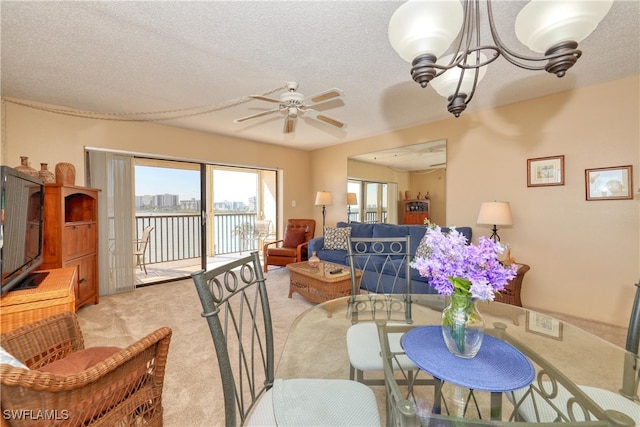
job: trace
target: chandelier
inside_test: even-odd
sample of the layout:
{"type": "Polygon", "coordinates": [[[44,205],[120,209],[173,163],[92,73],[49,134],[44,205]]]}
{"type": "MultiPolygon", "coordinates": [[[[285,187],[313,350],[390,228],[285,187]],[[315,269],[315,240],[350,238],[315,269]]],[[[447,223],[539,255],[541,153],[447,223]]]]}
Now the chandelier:
{"type": "Polygon", "coordinates": [[[438,94],[448,99],[448,111],[459,117],[473,97],[477,86],[485,74],[487,66],[501,55],[514,66],[529,70],[545,70],[561,78],[574,65],[582,53],[577,47],[597,26],[612,6],[614,0],[532,0],[523,7],[515,21],[515,33],[518,39],[532,51],[543,54],[538,56],[527,56],[510,49],[502,41],[496,29],[492,8],[492,0],[486,0],[486,9],[493,45],[483,45],[481,41],[480,17],[481,13],[480,0],[408,0],[393,13],[389,25],[389,39],[394,50],[406,61],[412,63],[411,76],[424,89],[430,82],[438,94]]]}

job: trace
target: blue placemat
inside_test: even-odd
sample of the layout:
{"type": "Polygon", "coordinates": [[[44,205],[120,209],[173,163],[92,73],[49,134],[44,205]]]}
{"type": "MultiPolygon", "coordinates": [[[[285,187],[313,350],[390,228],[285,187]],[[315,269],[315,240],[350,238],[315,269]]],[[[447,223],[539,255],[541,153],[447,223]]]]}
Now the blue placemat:
{"type": "Polygon", "coordinates": [[[454,384],[472,389],[494,392],[502,392],[514,390],[527,386],[532,382],[535,376],[535,369],[527,357],[515,347],[490,335],[485,335],[482,345],[478,353],[474,358],[468,359],[461,358],[451,354],[445,345],[440,326],[425,326],[412,329],[405,334],[402,339],[402,345],[408,357],[419,367],[437,378],[454,384]]]}

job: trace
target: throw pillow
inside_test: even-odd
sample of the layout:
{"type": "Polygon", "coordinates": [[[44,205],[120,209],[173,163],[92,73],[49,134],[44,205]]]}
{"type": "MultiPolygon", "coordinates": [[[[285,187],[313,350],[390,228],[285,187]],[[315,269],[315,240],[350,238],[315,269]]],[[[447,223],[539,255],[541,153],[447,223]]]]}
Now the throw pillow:
{"type": "Polygon", "coordinates": [[[325,226],[324,233],[324,249],[331,250],[348,250],[348,238],[351,234],[351,227],[334,228],[325,226]]]}
{"type": "Polygon", "coordinates": [[[122,349],[118,347],[108,347],[93,347],[75,352],[64,358],[53,362],[39,368],[38,371],[61,375],[72,375],[83,371],[90,368],[112,356],[122,349]]]}
{"type": "Polygon", "coordinates": [[[427,232],[422,238],[419,245],[418,246],[415,253],[415,258],[428,258],[428,253],[429,249],[426,243],[427,236],[427,232]]]}
{"type": "Polygon", "coordinates": [[[7,364],[17,368],[27,369],[28,371],[28,367],[4,349],[5,348],[0,347],[0,364],[7,364]]]}
{"type": "Polygon", "coordinates": [[[299,228],[288,228],[286,231],[284,240],[283,247],[287,247],[289,248],[296,247],[301,244],[305,242],[305,235],[306,233],[305,229],[299,228]]]}

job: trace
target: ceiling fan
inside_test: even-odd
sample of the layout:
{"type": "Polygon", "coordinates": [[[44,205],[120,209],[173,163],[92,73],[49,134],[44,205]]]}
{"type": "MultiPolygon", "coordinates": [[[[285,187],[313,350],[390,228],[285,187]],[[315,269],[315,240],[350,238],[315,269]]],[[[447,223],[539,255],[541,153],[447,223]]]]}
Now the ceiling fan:
{"type": "Polygon", "coordinates": [[[290,133],[294,131],[298,116],[308,117],[336,127],[342,129],[346,128],[346,124],[336,119],[330,117],[311,108],[309,108],[330,100],[338,99],[344,94],[340,89],[334,88],[317,94],[307,99],[311,102],[305,103],[305,96],[301,93],[297,92],[298,82],[288,82],[287,87],[288,91],[280,95],[279,99],[272,98],[260,95],[251,95],[250,98],[279,104],[277,108],[265,111],[240,118],[234,120],[234,123],[241,123],[248,120],[278,112],[285,116],[283,133],[290,133]]]}

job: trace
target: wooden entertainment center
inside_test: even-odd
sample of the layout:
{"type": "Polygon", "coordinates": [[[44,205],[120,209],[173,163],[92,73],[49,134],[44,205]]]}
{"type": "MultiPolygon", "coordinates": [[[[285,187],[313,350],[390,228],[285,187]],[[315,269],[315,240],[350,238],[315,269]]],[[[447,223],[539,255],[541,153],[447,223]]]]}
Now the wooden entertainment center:
{"type": "Polygon", "coordinates": [[[45,184],[43,235],[44,233],[43,263],[40,269],[51,269],[67,267],[74,267],[77,271],[77,279],[74,285],[75,303],[76,310],[87,303],[98,303],[99,298],[98,285],[98,194],[99,190],[85,187],[64,185],[57,183],[45,184]]]}

